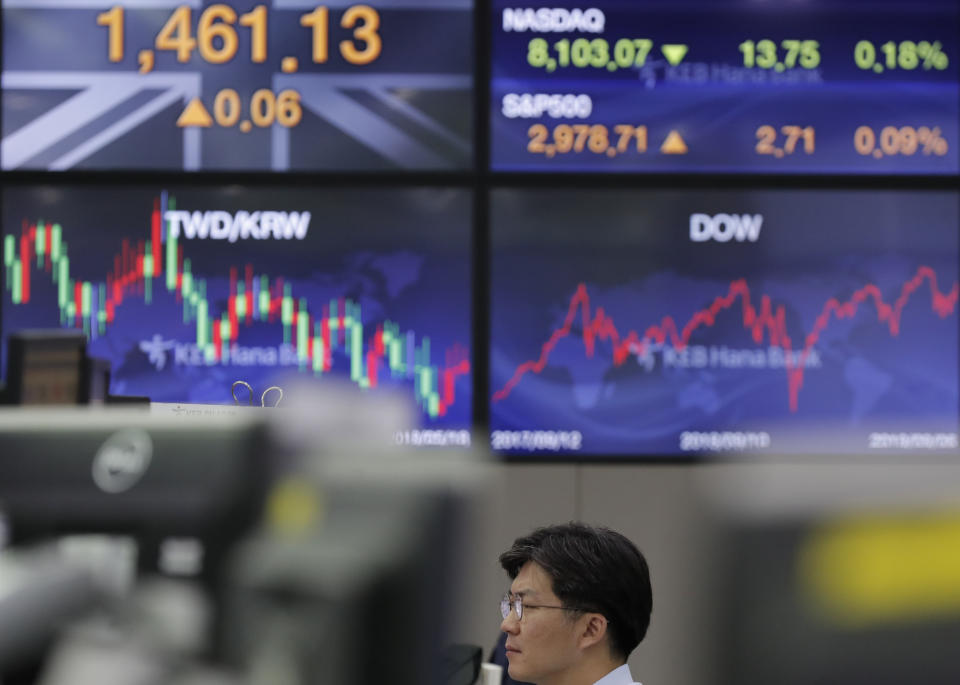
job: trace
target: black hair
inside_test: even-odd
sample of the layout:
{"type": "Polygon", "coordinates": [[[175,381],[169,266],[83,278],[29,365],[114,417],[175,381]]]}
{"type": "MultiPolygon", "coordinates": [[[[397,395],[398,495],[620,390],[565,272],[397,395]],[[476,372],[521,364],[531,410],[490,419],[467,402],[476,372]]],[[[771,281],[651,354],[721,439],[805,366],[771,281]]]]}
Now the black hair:
{"type": "Polygon", "coordinates": [[[500,555],[499,562],[511,579],[515,579],[522,567],[532,561],[544,569],[551,579],[553,591],[564,605],[602,614],[607,618],[611,650],[625,660],[644,637],[648,629],[652,607],[652,593],[648,565],[643,555],[629,539],[611,529],[572,523],[538,528],[528,535],[516,539],[511,548],[500,555]]]}

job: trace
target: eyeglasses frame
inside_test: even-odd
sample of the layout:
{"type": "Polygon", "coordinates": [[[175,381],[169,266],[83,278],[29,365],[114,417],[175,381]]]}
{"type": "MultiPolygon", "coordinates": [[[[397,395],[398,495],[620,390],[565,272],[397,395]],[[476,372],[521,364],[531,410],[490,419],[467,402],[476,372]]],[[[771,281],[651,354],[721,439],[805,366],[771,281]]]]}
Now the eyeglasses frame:
{"type": "Polygon", "coordinates": [[[542,608],[553,609],[558,609],[583,612],[588,610],[579,607],[548,605],[528,604],[523,602],[523,597],[519,595],[514,597],[508,592],[501,598],[500,605],[502,618],[506,620],[512,612],[516,616],[518,621],[522,621],[523,615],[525,609],[538,609],[542,608]]]}

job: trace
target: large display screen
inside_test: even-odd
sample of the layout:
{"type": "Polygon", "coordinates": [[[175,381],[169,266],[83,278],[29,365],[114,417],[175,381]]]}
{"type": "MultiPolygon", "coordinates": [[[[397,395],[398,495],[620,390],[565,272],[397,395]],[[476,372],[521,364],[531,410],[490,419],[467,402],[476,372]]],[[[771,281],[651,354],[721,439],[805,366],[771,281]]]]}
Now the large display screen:
{"type": "Polygon", "coordinates": [[[3,169],[119,169],[308,171],[315,170],[440,170],[469,168],[472,163],[473,0],[373,0],[260,0],[3,0],[2,145],[0,160],[3,169]]]}
{"type": "Polygon", "coordinates": [[[960,195],[944,191],[749,191],[509,190],[495,190],[492,197],[490,408],[493,449],[537,458],[666,457],[722,453],[833,454],[956,452],[958,446],[958,286],[960,195]]]}
{"type": "Polygon", "coordinates": [[[956,0],[805,0],[801,2],[764,2],[753,0],[606,0],[590,3],[556,0],[542,6],[492,0],[491,167],[500,171],[720,172],[863,174],[955,174],[960,172],[960,9],[956,0]]]}
{"type": "Polygon", "coordinates": [[[8,187],[3,190],[3,333],[29,328],[69,327],[83,329],[89,336],[88,354],[111,361],[113,395],[144,395],[155,401],[232,404],[234,380],[251,385],[257,405],[265,388],[301,379],[347,379],[367,392],[399,392],[417,405],[421,429],[467,433],[471,422],[470,197],[466,191],[431,189],[369,189],[287,190],[264,188],[8,187]]]}

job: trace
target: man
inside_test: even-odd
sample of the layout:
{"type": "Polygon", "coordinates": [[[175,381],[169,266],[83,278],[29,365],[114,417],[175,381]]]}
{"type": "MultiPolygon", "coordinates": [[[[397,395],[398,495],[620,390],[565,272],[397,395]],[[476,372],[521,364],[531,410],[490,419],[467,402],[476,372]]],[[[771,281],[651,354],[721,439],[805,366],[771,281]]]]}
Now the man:
{"type": "Polygon", "coordinates": [[[527,536],[516,539],[512,547],[499,556],[499,561],[512,580],[511,589],[501,603],[502,629],[506,634],[505,645],[509,676],[512,680],[540,685],[629,685],[634,683],[627,661],[628,656],[644,637],[648,628],[652,604],[652,594],[647,563],[637,548],[622,535],[609,529],[571,523],[537,529],[527,536]]]}

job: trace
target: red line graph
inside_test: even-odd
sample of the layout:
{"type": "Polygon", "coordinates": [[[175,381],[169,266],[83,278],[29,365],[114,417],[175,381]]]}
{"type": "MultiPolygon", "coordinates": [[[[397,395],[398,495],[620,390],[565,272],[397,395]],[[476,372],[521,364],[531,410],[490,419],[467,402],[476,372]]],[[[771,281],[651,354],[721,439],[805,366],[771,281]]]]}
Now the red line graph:
{"type": "Polygon", "coordinates": [[[642,336],[632,329],[623,337],[611,319],[600,306],[592,314],[589,294],[585,284],[580,283],[571,299],[563,325],[554,331],[542,346],[539,358],[522,363],[503,387],[491,396],[494,403],[505,399],[528,372],[539,373],[547,366],[551,352],[559,341],[569,336],[579,308],[582,320],[582,336],[586,357],[593,357],[596,340],[611,341],[614,366],[621,366],[631,354],[642,355],[651,343],[662,344],[669,342],[677,351],[685,348],[694,332],[701,327],[712,327],[719,313],[732,309],[737,301],[741,302],[742,324],[758,345],[768,336],[769,344],[785,351],[790,410],[797,411],[799,390],[803,387],[804,367],[808,355],[831,320],[850,318],[856,314],[860,304],[872,299],[876,310],[878,323],[886,324],[891,336],[899,335],[901,315],[909,299],[925,282],[929,284],[932,310],[943,319],[956,311],[960,286],[956,281],[948,292],[941,292],[937,284],[937,275],[931,267],[920,266],[912,278],[904,283],[897,298],[892,303],[886,303],[878,286],[869,283],[858,289],[846,302],[831,298],[824,305],[811,330],[804,339],[798,355],[793,355],[793,342],[786,329],[786,310],[782,304],[774,307],[768,294],[761,295],[759,309],[753,306],[749,287],[745,279],[732,281],[726,294],[715,298],[709,306],[694,313],[680,330],[672,317],[666,315],[660,322],[647,328],[642,336]]]}

